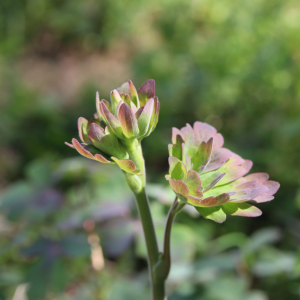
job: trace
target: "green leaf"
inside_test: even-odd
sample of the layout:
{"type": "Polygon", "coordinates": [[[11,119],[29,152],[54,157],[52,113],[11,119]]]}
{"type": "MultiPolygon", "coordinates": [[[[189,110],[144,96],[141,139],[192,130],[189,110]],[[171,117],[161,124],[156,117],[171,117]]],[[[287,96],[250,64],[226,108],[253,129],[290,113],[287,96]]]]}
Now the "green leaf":
{"type": "Polygon", "coordinates": [[[224,211],[223,210],[222,206],[218,206],[214,207],[195,207],[198,212],[205,218],[210,219],[218,223],[223,223],[226,219],[226,215],[224,211]]]}
{"type": "Polygon", "coordinates": [[[29,180],[35,184],[41,185],[45,185],[51,181],[51,172],[50,165],[48,161],[43,160],[38,160],[32,161],[26,169],[26,174],[29,180]]]}
{"type": "Polygon", "coordinates": [[[84,235],[72,235],[74,236],[69,236],[63,239],[60,243],[62,250],[64,254],[70,257],[74,257],[85,256],[90,255],[91,250],[87,240],[87,237],[84,235]]]}
{"type": "Polygon", "coordinates": [[[262,214],[261,210],[256,207],[245,202],[240,203],[234,202],[229,202],[223,205],[223,207],[224,212],[225,212],[228,214],[236,216],[253,217],[257,217],[261,215],[262,214]]]}

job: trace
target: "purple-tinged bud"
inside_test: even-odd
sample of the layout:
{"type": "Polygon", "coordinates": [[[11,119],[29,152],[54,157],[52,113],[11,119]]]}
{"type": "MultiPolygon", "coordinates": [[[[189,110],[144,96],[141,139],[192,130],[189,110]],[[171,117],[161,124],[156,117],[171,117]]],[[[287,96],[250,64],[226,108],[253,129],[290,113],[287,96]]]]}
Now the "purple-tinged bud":
{"type": "Polygon", "coordinates": [[[78,120],[78,128],[79,136],[81,140],[81,141],[85,143],[89,141],[88,136],[88,120],[82,117],[81,116],[78,120]]]}
{"type": "Polygon", "coordinates": [[[155,82],[153,79],[149,79],[139,88],[138,93],[139,98],[140,102],[140,105],[143,106],[147,103],[148,100],[155,97],[155,82]]]}
{"type": "Polygon", "coordinates": [[[103,118],[105,122],[112,130],[116,135],[118,137],[122,139],[123,137],[124,139],[123,129],[122,129],[120,120],[115,117],[109,110],[106,105],[106,104],[103,99],[100,104],[100,111],[103,118]]]}
{"type": "Polygon", "coordinates": [[[120,106],[119,113],[119,120],[120,120],[124,135],[128,138],[137,137],[139,133],[139,130],[137,120],[134,113],[132,111],[129,106],[125,103],[124,103],[120,106]]]}

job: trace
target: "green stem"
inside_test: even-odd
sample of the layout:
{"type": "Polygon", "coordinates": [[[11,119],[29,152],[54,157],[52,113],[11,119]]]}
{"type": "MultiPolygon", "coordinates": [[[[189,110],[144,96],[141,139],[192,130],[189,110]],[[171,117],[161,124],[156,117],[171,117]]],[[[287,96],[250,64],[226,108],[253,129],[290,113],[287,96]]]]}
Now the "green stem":
{"type": "Polygon", "coordinates": [[[154,278],[154,265],[158,262],[159,258],[159,251],[155,231],[151,213],[148,199],[145,190],[145,184],[146,180],[145,171],[144,160],[140,143],[135,139],[126,143],[127,149],[129,153],[131,159],[139,170],[140,168],[143,175],[139,176],[127,173],[125,173],[128,184],[135,196],[138,209],[144,233],[145,238],[148,257],[148,263],[151,283],[152,295],[153,300],[165,300],[164,282],[156,282],[154,278]]]}
{"type": "MultiPolygon", "coordinates": [[[[145,237],[149,261],[149,266],[151,269],[151,273],[152,273],[152,269],[158,260],[159,256],[159,253],[157,241],[152,218],[148,201],[144,188],[141,193],[135,195],[142,225],[145,237]]],[[[152,274],[151,275],[152,278],[152,274]]]]}
{"type": "Polygon", "coordinates": [[[177,197],[176,197],[172,206],[169,211],[166,224],[164,238],[164,242],[163,263],[163,276],[164,276],[166,280],[168,276],[170,271],[171,263],[171,255],[170,248],[171,232],[172,226],[176,215],[185,205],[185,203],[183,203],[179,202],[177,197]]]}

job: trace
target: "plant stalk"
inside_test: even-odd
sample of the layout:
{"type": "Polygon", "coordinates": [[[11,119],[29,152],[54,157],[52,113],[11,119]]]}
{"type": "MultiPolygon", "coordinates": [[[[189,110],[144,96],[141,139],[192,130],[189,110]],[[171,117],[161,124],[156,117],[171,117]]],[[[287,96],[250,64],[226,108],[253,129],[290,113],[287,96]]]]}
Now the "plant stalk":
{"type": "Polygon", "coordinates": [[[144,160],[140,143],[136,139],[130,142],[127,142],[126,146],[130,156],[130,158],[135,164],[138,169],[144,174],[139,176],[127,173],[125,173],[126,179],[130,188],[133,192],[135,196],[140,218],[142,225],[146,243],[147,252],[152,294],[152,300],[166,300],[165,295],[164,282],[156,281],[154,277],[154,272],[153,272],[155,264],[159,261],[159,252],[156,235],[153,222],[148,199],[145,189],[145,185],[146,181],[144,160]]]}
{"type": "Polygon", "coordinates": [[[172,206],[169,211],[165,228],[164,240],[163,259],[163,264],[162,262],[163,267],[162,269],[163,273],[162,276],[165,277],[165,281],[166,280],[169,274],[171,266],[171,253],[170,249],[171,231],[173,223],[174,220],[176,215],[185,205],[185,203],[183,203],[179,202],[178,198],[176,197],[172,206]]]}

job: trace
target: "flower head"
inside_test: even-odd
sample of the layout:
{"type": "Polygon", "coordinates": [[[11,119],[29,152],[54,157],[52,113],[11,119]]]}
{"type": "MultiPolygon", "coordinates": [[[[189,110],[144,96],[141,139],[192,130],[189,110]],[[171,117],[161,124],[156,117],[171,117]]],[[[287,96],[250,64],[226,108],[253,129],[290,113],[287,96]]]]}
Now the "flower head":
{"type": "Polygon", "coordinates": [[[251,217],[255,217],[261,215],[261,211],[256,207],[246,201],[259,203],[269,201],[274,199],[273,194],[275,194],[279,187],[279,183],[268,180],[269,176],[265,173],[256,173],[245,176],[250,170],[253,163],[249,160],[245,160],[236,154],[223,147],[224,140],[221,134],[217,132],[215,128],[205,123],[195,122],[193,128],[188,124],[180,130],[173,128],[172,137],[172,144],[169,145],[169,174],[165,176],[169,182],[171,187],[180,200],[195,207],[198,212],[204,217],[220,223],[224,222],[226,218],[226,214],[251,217]]]}
{"type": "Polygon", "coordinates": [[[110,103],[105,100],[96,99],[97,112],[100,120],[104,121],[105,123],[115,134],[120,140],[131,138],[136,138],[141,139],[149,135],[154,130],[157,125],[160,105],[157,97],[155,97],[155,81],[151,79],[146,81],[138,91],[136,89],[130,80],[117,89],[113,90],[110,95],[111,103],[110,103]]]}
{"type": "Polygon", "coordinates": [[[111,92],[111,103],[103,99],[100,102],[99,93],[96,94],[96,103],[97,111],[94,116],[94,118],[89,121],[81,116],[78,120],[78,130],[81,143],[73,137],[72,144],[67,143],[65,144],[75,149],[82,155],[88,158],[104,163],[110,164],[114,163],[118,164],[120,168],[126,172],[139,175],[141,169],[137,169],[134,162],[130,158],[126,146],[126,140],[135,139],[140,140],[150,134],[157,125],[160,105],[157,97],[155,97],[155,81],[151,79],[144,83],[138,92],[130,80],[111,92]]]}

